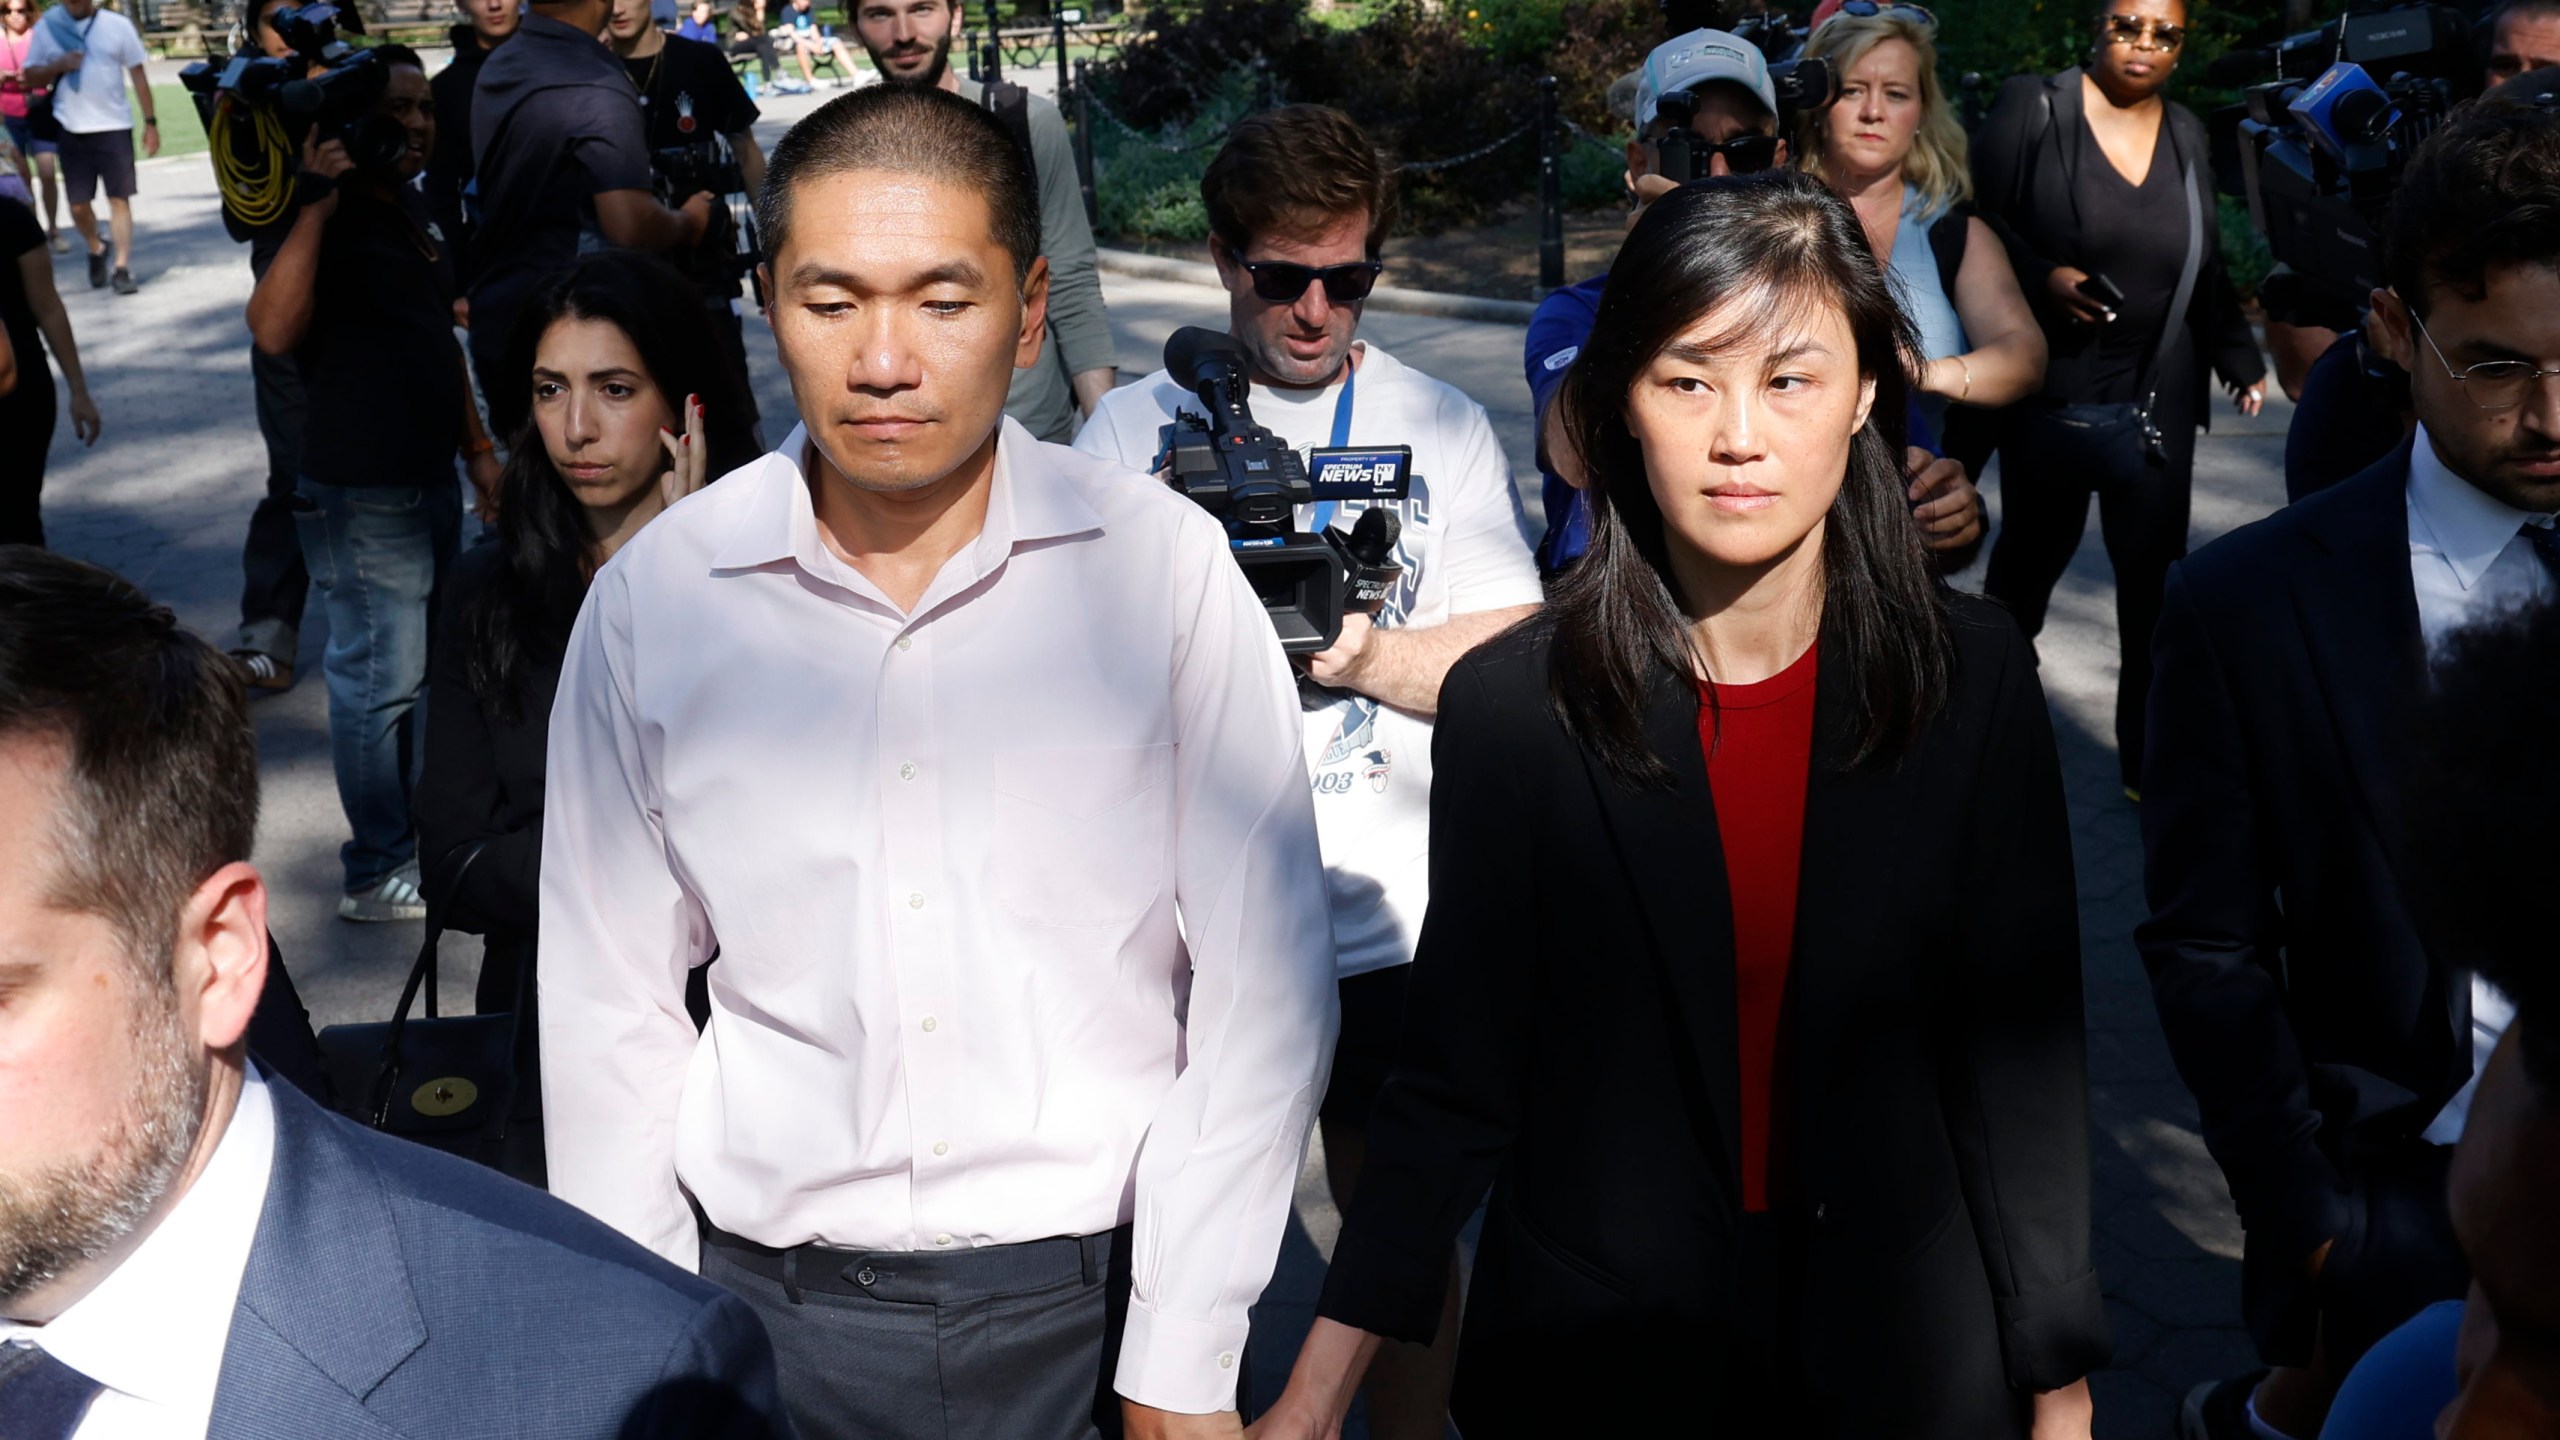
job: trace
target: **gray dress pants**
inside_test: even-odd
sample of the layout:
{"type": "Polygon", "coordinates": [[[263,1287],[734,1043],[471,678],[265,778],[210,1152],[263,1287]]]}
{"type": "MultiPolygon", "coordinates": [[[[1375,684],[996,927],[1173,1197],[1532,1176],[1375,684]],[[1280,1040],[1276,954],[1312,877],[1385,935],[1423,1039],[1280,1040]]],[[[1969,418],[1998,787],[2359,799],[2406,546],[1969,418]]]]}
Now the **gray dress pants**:
{"type": "Polygon", "coordinates": [[[1129,1288],[1129,1230],[950,1252],[853,1252],[809,1246],[778,1252],[713,1231],[703,1242],[702,1274],[745,1298],[765,1325],[776,1352],[785,1407],[800,1440],[1090,1440],[1121,1435],[1119,1404],[1112,1387],[1129,1288]]]}

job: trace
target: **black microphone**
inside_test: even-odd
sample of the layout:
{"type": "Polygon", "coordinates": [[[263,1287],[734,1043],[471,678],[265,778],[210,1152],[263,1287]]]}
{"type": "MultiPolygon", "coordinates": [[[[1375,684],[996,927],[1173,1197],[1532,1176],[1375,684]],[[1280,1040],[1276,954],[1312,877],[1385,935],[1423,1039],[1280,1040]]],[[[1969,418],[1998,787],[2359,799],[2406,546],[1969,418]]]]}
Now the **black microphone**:
{"type": "Polygon", "coordinates": [[[1344,614],[1358,613],[1374,618],[1404,572],[1392,556],[1400,533],[1401,519],[1390,509],[1374,505],[1360,514],[1347,540],[1336,541],[1346,561],[1344,614]]]}

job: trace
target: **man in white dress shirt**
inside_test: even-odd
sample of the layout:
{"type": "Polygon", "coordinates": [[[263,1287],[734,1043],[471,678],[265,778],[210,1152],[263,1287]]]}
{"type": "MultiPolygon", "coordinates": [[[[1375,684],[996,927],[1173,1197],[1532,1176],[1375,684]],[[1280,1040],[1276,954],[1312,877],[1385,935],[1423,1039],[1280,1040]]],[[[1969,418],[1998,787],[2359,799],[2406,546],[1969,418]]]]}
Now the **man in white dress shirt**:
{"type": "Polygon", "coordinates": [[[2204,548],[2172,573],[2159,634],[2142,810],[2151,916],[2137,934],[2170,1044],[2247,1229],[2242,1308],[2271,1374],[2234,1377],[2189,1398],[2188,1435],[2314,1436],[2338,1381],[2370,1343],[2431,1301],[2462,1296],[2469,1278],[2446,1211],[2446,1172],[2484,1066],[2514,1011],[2500,990],[2461,969],[2425,883],[2439,857],[2410,833],[2422,700],[2453,636],[2554,598],[2560,502],[2560,174],[2560,111],[2501,92],[2459,114],[2415,158],[2393,200],[2385,288],[2372,293],[2371,342],[2410,376],[2416,435],[2383,463],[2204,548]]]}
{"type": "Polygon", "coordinates": [[[12,1440],[344,1440],[359,1436],[446,1440],[541,1434],[547,1440],[768,1440],[779,1434],[772,1352],[740,1299],[666,1264],[562,1203],[481,1168],[331,1116],[245,1054],[270,962],[264,881],[247,859],[257,823],[257,744],[236,668],[127,583],[97,568],[25,547],[0,547],[0,1435],[12,1440]]]}
{"type": "Polygon", "coordinates": [[[541,891],[541,1030],[553,1189],[750,1300],[776,1339],[789,1411],[803,1438],[1234,1434],[1246,1316],[1272,1270],[1327,1064],[1334,1016],[1331,946],[1293,686],[1269,623],[1209,516],[1140,474],[1035,439],[1001,414],[1010,372],[1039,360],[1047,282],[1033,196],[1001,124],[945,92],[893,85],[843,95],[798,125],[773,153],[762,208],[776,335],[802,423],[777,451],[674,508],[599,573],[571,640],[553,720],[541,891]],[[682,1005],[686,972],[714,956],[708,1028],[698,1037],[682,1005]]]}
{"type": "MultiPolygon", "coordinates": [[[[1375,618],[1348,616],[1335,646],[1306,658],[1307,674],[1329,689],[1309,692],[1302,730],[1328,882],[1343,1025],[1320,1119],[1334,1199],[1347,1206],[1364,1159],[1367,1115],[1392,1060],[1414,948],[1428,899],[1431,725],[1446,672],[1467,651],[1530,613],[1544,598],[1506,458],[1482,407],[1456,389],[1407,366],[1356,333],[1394,207],[1393,172],[1355,121],[1331,108],[1300,104],[1243,121],[1205,172],[1201,192],[1213,229],[1208,249],[1230,294],[1230,332],[1249,362],[1253,417],[1293,446],[1412,446],[1410,496],[1389,505],[1400,521],[1394,558],[1404,572],[1375,618]]],[[[1454,1256],[1444,1321],[1434,1346],[1389,1345],[1367,1379],[1369,1424],[1379,1440],[1442,1435],[1455,1359],[1458,1288],[1454,1256]]],[[[1163,369],[1107,396],[1077,438],[1077,448],[1139,470],[1154,470],[1163,426],[1199,402],[1163,369]]],[[[1303,507],[1299,524],[1349,529],[1360,505],[1303,507]]]]}

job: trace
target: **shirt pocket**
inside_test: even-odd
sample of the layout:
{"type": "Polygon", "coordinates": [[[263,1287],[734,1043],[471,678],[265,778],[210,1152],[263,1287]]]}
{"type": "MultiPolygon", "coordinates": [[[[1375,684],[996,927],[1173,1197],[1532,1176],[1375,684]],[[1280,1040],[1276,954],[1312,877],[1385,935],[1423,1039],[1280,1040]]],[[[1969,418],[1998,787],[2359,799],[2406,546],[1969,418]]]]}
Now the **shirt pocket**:
{"type": "Polygon", "coordinates": [[[1173,745],[1000,751],[995,755],[991,892],[997,907],[1024,920],[1050,926],[1103,927],[1127,924],[1146,912],[1164,886],[1171,823],[1173,745]]]}

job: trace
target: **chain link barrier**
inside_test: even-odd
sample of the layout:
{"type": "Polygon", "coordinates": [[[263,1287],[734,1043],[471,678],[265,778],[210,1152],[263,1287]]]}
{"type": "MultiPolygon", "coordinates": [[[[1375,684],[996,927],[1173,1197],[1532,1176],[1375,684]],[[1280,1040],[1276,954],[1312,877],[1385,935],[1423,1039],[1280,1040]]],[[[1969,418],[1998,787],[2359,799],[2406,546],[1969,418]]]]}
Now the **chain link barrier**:
{"type": "Polygon", "coordinates": [[[1398,167],[1399,174],[1430,174],[1471,163],[1489,156],[1515,141],[1534,132],[1537,123],[1533,120],[1525,123],[1499,138],[1470,152],[1437,161],[1401,163],[1398,167]]]}

